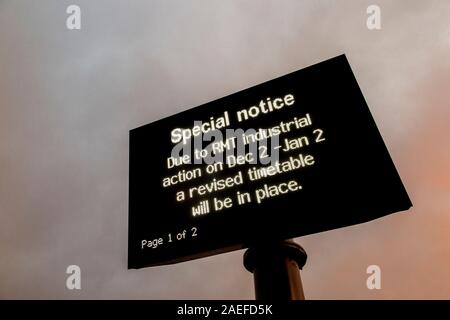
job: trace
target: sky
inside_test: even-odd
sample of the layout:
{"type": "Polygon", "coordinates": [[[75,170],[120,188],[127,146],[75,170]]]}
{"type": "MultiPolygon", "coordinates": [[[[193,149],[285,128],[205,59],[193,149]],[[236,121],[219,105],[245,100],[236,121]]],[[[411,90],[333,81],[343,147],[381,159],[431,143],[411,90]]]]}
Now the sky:
{"type": "Polygon", "coordinates": [[[0,299],[254,299],[253,277],[242,265],[243,250],[173,265],[127,271],[128,179],[128,132],[134,128],[341,54],[345,53],[414,206],[408,211],[359,225],[297,238],[308,254],[308,260],[301,273],[306,299],[450,299],[450,2],[446,0],[358,1],[308,0],[174,1],[0,0],[0,299]],[[68,30],[66,7],[76,3],[81,9],[81,30],[68,30]],[[381,9],[381,30],[368,30],[366,7],[376,3],[381,9]],[[381,290],[368,290],[366,267],[375,264],[381,267],[381,290]],[[75,264],[81,267],[81,290],[68,290],[66,268],[75,264]]]}

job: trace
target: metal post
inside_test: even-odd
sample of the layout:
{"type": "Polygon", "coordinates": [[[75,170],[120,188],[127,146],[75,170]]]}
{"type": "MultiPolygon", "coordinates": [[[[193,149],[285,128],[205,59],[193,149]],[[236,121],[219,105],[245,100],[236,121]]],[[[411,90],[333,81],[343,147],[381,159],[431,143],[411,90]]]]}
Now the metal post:
{"type": "Polygon", "coordinates": [[[256,300],[305,300],[299,269],[302,269],[306,262],[307,256],[305,250],[291,239],[259,247],[252,247],[247,250],[244,255],[244,265],[247,270],[253,273],[254,277],[255,291],[256,300]]]}

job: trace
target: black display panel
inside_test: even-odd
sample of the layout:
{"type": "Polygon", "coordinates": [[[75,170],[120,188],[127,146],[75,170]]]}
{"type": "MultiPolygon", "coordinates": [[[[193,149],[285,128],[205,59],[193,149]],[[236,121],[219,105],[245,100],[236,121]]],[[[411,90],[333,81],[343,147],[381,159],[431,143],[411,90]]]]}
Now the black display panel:
{"type": "Polygon", "coordinates": [[[345,56],[345,54],[135,129],[130,131],[129,221],[128,268],[138,268],[179,262],[275,241],[343,227],[368,221],[396,212],[406,210],[412,205],[345,56]]]}

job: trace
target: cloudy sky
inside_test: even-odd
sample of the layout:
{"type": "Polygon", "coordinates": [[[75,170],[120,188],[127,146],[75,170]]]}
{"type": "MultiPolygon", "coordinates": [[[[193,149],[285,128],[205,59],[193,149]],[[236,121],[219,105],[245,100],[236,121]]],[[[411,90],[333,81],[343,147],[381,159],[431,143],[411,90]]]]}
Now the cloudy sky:
{"type": "Polygon", "coordinates": [[[195,299],[250,299],[254,297],[252,275],[242,267],[243,250],[175,265],[127,271],[128,131],[133,128],[335,56],[345,52],[414,205],[411,210],[364,224],[296,239],[310,255],[302,274],[306,297],[312,299],[383,299],[450,298],[450,2],[446,0],[360,1],[307,0],[184,1],[0,0],[0,298],[30,298],[75,299],[84,298],[195,299]],[[82,274],[82,290],[66,290],[66,267],[73,264],[80,265],[82,274]],[[381,7],[381,30],[369,31],[366,26],[367,6],[375,3],[381,7]],[[382,273],[382,290],[368,290],[366,268],[373,264],[380,265],[382,273]],[[67,30],[66,9],[71,3],[81,6],[81,30],[67,30]]]}

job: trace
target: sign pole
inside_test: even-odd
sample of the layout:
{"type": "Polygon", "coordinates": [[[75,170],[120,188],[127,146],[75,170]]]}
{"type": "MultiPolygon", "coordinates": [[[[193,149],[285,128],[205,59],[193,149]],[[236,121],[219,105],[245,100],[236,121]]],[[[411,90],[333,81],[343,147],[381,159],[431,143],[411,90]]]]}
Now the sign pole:
{"type": "Polygon", "coordinates": [[[256,300],[305,300],[299,269],[302,269],[306,262],[307,256],[305,250],[291,239],[274,243],[268,245],[251,247],[245,252],[243,262],[246,269],[254,275],[255,292],[256,300]]]}

